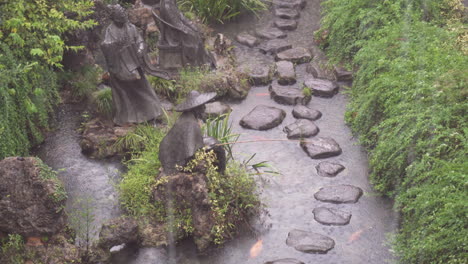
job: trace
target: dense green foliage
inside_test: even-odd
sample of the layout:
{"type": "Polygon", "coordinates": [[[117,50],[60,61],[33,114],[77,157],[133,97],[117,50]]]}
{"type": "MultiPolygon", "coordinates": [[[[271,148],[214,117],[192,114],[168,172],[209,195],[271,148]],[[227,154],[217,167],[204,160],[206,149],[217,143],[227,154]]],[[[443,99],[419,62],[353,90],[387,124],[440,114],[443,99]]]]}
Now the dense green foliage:
{"type": "Polygon", "coordinates": [[[24,240],[20,235],[16,234],[9,234],[8,237],[3,238],[0,242],[1,247],[0,248],[0,263],[19,264],[24,264],[26,256],[24,256],[24,240]]]}
{"type": "Polygon", "coordinates": [[[466,251],[467,237],[466,233],[468,209],[465,202],[468,195],[467,182],[467,132],[468,58],[460,45],[464,40],[460,30],[463,20],[461,13],[462,7],[459,0],[432,1],[381,1],[359,0],[347,1],[329,0],[324,2],[325,12],[322,30],[316,35],[325,37],[324,46],[333,60],[338,61],[344,60],[357,69],[350,95],[352,100],[347,113],[347,120],[362,142],[369,150],[371,173],[370,177],[377,190],[396,198],[397,208],[402,212],[402,225],[394,245],[403,263],[466,263],[468,258],[466,251]]]}
{"type": "Polygon", "coordinates": [[[89,28],[93,25],[93,21],[84,19],[90,12],[93,2],[89,0],[70,1],[62,0],[57,1],[47,0],[28,1],[24,0],[3,2],[0,6],[0,137],[0,159],[7,156],[26,155],[32,145],[39,143],[43,140],[43,130],[47,129],[49,116],[54,106],[58,101],[58,92],[57,77],[54,68],[60,68],[63,52],[67,49],[75,50],[79,48],[66,45],[63,37],[64,33],[77,29],[89,28]]]}

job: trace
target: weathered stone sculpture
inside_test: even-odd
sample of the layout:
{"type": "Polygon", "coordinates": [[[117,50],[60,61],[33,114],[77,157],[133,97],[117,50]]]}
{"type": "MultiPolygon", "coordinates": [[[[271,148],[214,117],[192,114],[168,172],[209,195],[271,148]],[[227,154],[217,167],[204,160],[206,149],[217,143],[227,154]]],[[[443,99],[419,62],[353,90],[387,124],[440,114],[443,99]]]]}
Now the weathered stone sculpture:
{"type": "Polygon", "coordinates": [[[181,13],[178,8],[175,0],[161,0],[159,14],[157,10],[153,10],[153,16],[160,30],[160,36],[158,44],[159,54],[159,66],[163,69],[176,69],[187,65],[196,66],[209,65],[214,67],[214,60],[210,54],[204,49],[204,41],[196,26],[181,13]]]}
{"type": "Polygon", "coordinates": [[[148,121],[156,118],[160,116],[162,112],[160,105],[160,101],[155,92],[149,84],[143,72],[145,66],[144,61],[144,41],[134,25],[128,22],[127,16],[124,9],[119,5],[113,5],[111,8],[111,17],[112,23],[106,28],[104,40],[101,45],[107,64],[110,75],[110,80],[115,111],[114,118],[114,123],[121,125],[132,123],[138,123],[148,121]]]}

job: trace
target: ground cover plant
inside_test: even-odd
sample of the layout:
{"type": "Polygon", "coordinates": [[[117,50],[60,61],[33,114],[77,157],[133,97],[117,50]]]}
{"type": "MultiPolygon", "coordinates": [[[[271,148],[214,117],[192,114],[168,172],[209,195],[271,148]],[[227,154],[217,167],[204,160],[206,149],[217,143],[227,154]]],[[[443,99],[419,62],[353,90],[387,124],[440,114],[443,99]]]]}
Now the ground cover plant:
{"type": "Polygon", "coordinates": [[[468,194],[467,183],[467,132],[468,58],[466,52],[466,19],[462,3],[454,0],[434,1],[379,1],[357,0],[352,1],[326,0],[324,4],[323,28],[316,34],[324,39],[321,44],[334,62],[344,62],[355,70],[353,87],[348,91],[351,99],[346,118],[354,132],[358,134],[362,144],[368,148],[371,173],[370,178],[376,189],[385,194],[396,198],[396,206],[402,216],[401,228],[395,237],[393,245],[402,263],[466,263],[468,257],[466,253],[467,237],[466,233],[468,209],[465,203],[468,194]]]}

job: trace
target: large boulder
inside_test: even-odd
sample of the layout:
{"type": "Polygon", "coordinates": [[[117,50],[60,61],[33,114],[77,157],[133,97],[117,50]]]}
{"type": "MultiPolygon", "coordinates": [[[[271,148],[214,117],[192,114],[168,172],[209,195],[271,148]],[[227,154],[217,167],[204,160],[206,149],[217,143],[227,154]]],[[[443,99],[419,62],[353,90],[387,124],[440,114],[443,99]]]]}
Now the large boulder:
{"type": "Polygon", "coordinates": [[[134,244],[138,242],[138,224],[136,220],[132,218],[128,217],[120,217],[112,219],[105,223],[103,225],[99,234],[99,241],[98,246],[105,250],[110,250],[112,247],[121,245],[122,244],[134,244]]]}
{"type": "Polygon", "coordinates": [[[19,157],[11,157],[0,161],[0,232],[18,234],[29,237],[33,236],[37,237],[55,234],[63,228],[65,224],[65,217],[64,210],[66,199],[66,194],[61,181],[57,178],[56,173],[40,160],[32,157],[25,158],[19,157]]]}

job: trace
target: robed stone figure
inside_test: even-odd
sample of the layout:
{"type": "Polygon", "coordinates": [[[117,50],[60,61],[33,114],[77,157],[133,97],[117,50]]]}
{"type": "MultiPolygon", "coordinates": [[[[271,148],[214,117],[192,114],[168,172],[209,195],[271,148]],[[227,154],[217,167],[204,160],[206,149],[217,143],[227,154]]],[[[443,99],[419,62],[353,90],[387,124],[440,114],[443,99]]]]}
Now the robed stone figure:
{"type": "Polygon", "coordinates": [[[103,42],[100,44],[105,57],[110,75],[110,81],[115,112],[114,117],[114,124],[121,125],[145,122],[157,118],[162,114],[161,103],[154,90],[150,85],[145,77],[143,70],[144,66],[144,44],[143,39],[134,25],[129,23],[125,10],[119,5],[113,5],[111,8],[111,17],[112,23],[106,28],[103,42]]]}

